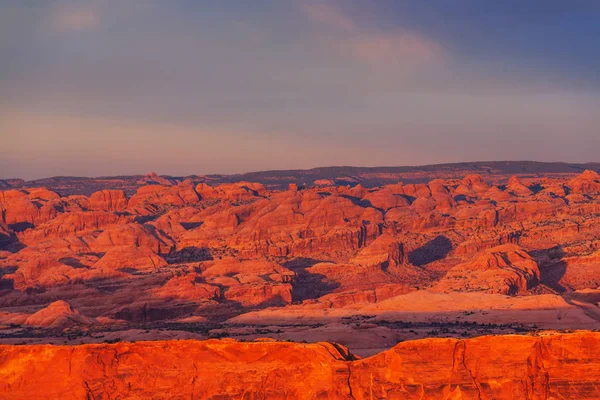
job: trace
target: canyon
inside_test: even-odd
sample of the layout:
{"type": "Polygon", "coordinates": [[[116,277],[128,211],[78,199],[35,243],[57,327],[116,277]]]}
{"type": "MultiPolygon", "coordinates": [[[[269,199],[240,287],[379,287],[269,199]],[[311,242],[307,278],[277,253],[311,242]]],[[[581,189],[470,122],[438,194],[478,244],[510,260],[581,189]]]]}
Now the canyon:
{"type": "Polygon", "coordinates": [[[388,398],[507,399],[597,398],[599,345],[600,308],[600,176],[594,166],[529,164],[515,162],[401,170],[370,169],[266,172],[234,177],[173,177],[156,175],[104,178],[52,178],[37,186],[19,180],[1,181],[0,198],[0,398],[153,398],[170,393],[172,398],[388,398]],[[39,385],[31,376],[41,370],[39,385]]]}

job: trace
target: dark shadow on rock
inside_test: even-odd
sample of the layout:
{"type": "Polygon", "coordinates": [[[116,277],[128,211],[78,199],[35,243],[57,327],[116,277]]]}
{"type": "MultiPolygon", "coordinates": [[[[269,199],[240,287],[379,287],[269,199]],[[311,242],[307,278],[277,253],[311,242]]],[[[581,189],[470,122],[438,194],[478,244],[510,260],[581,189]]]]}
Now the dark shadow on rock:
{"type": "Polygon", "coordinates": [[[408,201],[411,206],[412,204],[416,199],[416,197],[408,195],[399,195],[399,196],[404,198],[408,201]]]}
{"type": "Polygon", "coordinates": [[[560,282],[566,272],[567,266],[564,260],[565,254],[564,250],[561,245],[559,245],[552,248],[543,250],[538,250],[530,252],[531,255],[538,264],[540,271],[540,282],[559,293],[563,293],[567,290],[560,282]]]}
{"type": "Polygon", "coordinates": [[[170,236],[167,235],[163,232],[159,233],[158,229],[153,225],[149,224],[144,224],[143,227],[153,235],[159,242],[159,246],[158,251],[159,255],[163,255],[168,254],[175,250],[175,246],[174,245],[170,246],[166,246],[164,242],[161,239],[161,233],[168,238],[171,239],[170,236]]]}
{"type": "Polygon", "coordinates": [[[8,252],[14,253],[18,252],[26,247],[23,243],[22,244],[14,232],[10,232],[8,235],[4,234],[0,234],[0,250],[10,251],[8,252]]]}
{"type": "Polygon", "coordinates": [[[17,241],[16,235],[12,232],[9,233],[11,234],[4,234],[0,233],[0,250],[3,250],[11,245],[16,241],[17,241]]]}
{"type": "Polygon", "coordinates": [[[158,302],[155,301],[125,306],[110,315],[114,318],[136,323],[143,323],[168,320],[190,315],[196,310],[198,304],[194,302],[183,303],[179,302],[170,302],[166,301],[158,302]]]}
{"type": "Polygon", "coordinates": [[[452,249],[452,242],[447,237],[440,235],[435,238],[424,245],[410,252],[408,256],[409,262],[417,266],[423,266],[432,262],[445,258],[452,249]]]}
{"type": "Polygon", "coordinates": [[[381,264],[381,269],[382,271],[387,272],[390,264],[389,260],[386,261],[381,264]]]}
{"type": "Polygon", "coordinates": [[[374,208],[382,212],[385,212],[385,210],[376,207],[368,200],[364,199],[360,199],[360,198],[347,195],[341,195],[341,197],[345,198],[351,201],[353,204],[363,208],[374,208]]]}
{"type": "Polygon", "coordinates": [[[0,290],[14,290],[14,279],[4,278],[4,275],[12,274],[16,272],[18,268],[17,266],[6,266],[8,267],[0,268],[0,290]]]}
{"type": "Polygon", "coordinates": [[[117,269],[117,271],[125,273],[132,275],[144,275],[144,273],[134,268],[128,267],[125,267],[117,269]]]}
{"type": "Polygon", "coordinates": [[[279,294],[277,294],[277,295],[269,299],[264,301],[253,307],[253,308],[264,309],[262,308],[273,307],[284,307],[288,304],[283,297],[279,294]]]}
{"type": "Polygon", "coordinates": [[[544,188],[541,184],[537,183],[529,187],[530,190],[535,194],[536,194],[542,191],[544,188]]]}
{"type": "Polygon", "coordinates": [[[462,194],[461,194],[454,196],[454,200],[457,202],[461,201],[465,201],[472,205],[473,201],[469,199],[466,195],[462,194]]]}
{"type": "Polygon", "coordinates": [[[47,289],[43,287],[39,287],[35,286],[37,287],[29,287],[25,289],[25,293],[28,295],[37,295],[45,293],[47,290],[47,289]]]}
{"type": "Polygon", "coordinates": [[[154,221],[155,220],[160,216],[158,215],[150,215],[146,216],[136,216],[134,219],[135,222],[143,225],[143,224],[154,221]]]}
{"type": "Polygon", "coordinates": [[[82,253],[78,253],[78,256],[91,256],[99,258],[99,259],[103,257],[106,253],[104,252],[84,252],[82,253]]]}
{"type": "Polygon", "coordinates": [[[8,290],[10,291],[14,290],[14,281],[13,279],[5,278],[7,279],[1,278],[0,279],[0,291],[4,290],[8,290]]]}
{"type": "Polygon", "coordinates": [[[184,229],[189,230],[197,228],[203,225],[203,222],[181,222],[180,224],[184,229]]]}
{"type": "Polygon", "coordinates": [[[316,299],[331,292],[341,285],[336,282],[328,282],[323,274],[316,274],[310,273],[307,269],[316,264],[324,261],[307,258],[297,258],[282,264],[284,266],[297,274],[292,285],[292,303],[298,303],[310,299],[316,299]]]}
{"type": "Polygon", "coordinates": [[[9,229],[10,229],[15,232],[19,232],[17,233],[23,232],[28,229],[35,227],[32,223],[28,222],[17,222],[19,223],[8,224],[9,229]]]}
{"type": "Polygon", "coordinates": [[[82,269],[80,268],[86,269],[90,269],[90,267],[81,263],[77,258],[71,257],[63,257],[65,258],[60,258],[58,261],[61,263],[69,266],[76,269],[82,269]]]}
{"type": "Polygon", "coordinates": [[[213,260],[213,257],[209,248],[201,247],[190,246],[177,251],[173,251],[164,257],[168,264],[174,264],[190,262],[199,262],[213,260]]]}

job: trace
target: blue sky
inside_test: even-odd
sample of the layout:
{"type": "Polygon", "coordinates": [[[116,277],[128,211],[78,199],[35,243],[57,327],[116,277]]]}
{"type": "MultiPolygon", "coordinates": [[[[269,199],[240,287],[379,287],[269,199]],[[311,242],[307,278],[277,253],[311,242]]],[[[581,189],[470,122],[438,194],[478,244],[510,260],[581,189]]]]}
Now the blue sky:
{"type": "Polygon", "coordinates": [[[147,0],[30,1],[0,0],[0,177],[34,178],[57,175],[101,175],[146,173],[181,174],[230,173],[266,169],[308,168],[331,165],[402,165],[482,160],[598,161],[600,115],[600,3],[595,1],[515,0],[400,0],[358,1],[268,0],[171,1],[147,0]]]}

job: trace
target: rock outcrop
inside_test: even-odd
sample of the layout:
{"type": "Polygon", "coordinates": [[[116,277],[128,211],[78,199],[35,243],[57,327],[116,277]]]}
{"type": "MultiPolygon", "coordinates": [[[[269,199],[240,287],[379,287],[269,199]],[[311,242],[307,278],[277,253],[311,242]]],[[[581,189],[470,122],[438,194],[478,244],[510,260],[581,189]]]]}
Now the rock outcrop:
{"type": "Polygon", "coordinates": [[[26,318],[23,325],[41,328],[63,328],[75,325],[83,325],[93,323],[92,319],[80,315],[78,311],[73,309],[66,301],[59,300],[40,310],[26,318]]]}
{"type": "Polygon", "coordinates": [[[600,333],[557,334],[545,336],[487,336],[469,340],[449,339],[430,339],[400,343],[396,347],[370,358],[357,360],[342,346],[325,343],[301,344],[269,341],[246,343],[231,341],[167,341],[70,346],[0,346],[0,399],[163,398],[233,398],[414,399],[597,399],[600,395],[596,382],[600,379],[600,333]]]}
{"type": "Polygon", "coordinates": [[[446,275],[434,286],[434,290],[443,292],[456,291],[482,291],[509,295],[522,294],[539,282],[540,276],[539,267],[533,258],[522,248],[516,245],[508,244],[487,250],[467,263],[460,264],[450,269],[446,275]]]}
{"type": "Polygon", "coordinates": [[[128,200],[123,190],[110,190],[106,189],[98,192],[93,193],[89,198],[89,206],[91,210],[104,211],[124,211],[127,207],[128,200]]]}
{"type": "Polygon", "coordinates": [[[589,170],[585,170],[582,174],[569,181],[568,185],[574,193],[581,194],[585,194],[600,193],[600,174],[594,171],[589,170]]]}

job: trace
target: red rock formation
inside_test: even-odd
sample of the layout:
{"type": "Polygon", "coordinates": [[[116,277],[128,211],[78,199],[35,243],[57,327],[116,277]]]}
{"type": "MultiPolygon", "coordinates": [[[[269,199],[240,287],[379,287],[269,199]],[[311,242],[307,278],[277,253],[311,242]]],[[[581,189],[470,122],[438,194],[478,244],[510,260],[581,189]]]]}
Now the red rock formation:
{"type": "Polygon", "coordinates": [[[593,333],[579,333],[571,335],[552,335],[544,337],[517,336],[483,337],[467,340],[445,339],[433,339],[405,342],[386,352],[364,360],[355,361],[350,364],[350,384],[355,399],[384,398],[423,399],[543,399],[562,398],[593,399],[600,396],[594,382],[598,379],[600,348],[600,335],[593,333]]]}
{"type": "Polygon", "coordinates": [[[135,195],[130,198],[128,204],[128,210],[135,214],[144,215],[149,215],[158,214],[173,208],[197,203],[199,199],[198,195],[191,184],[187,183],[183,183],[173,186],[168,186],[152,185],[140,187],[135,195]]]}
{"type": "Polygon", "coordinates": [[[580,175],[573,179],[568,182],[568,185],[573,192],[577,194],[583,194],[600,193],[600,174],[594,171],[586,170],[580,175]]]}
{"type": "Polygon", "coordinates": [[[387,188],[383,188],[372,192],[363,197],[363,201],[364,201],[371,205],[384,211],[388,210],[395,207],[405,207],[411,205],[407,198],[401,195],[393,193],[393,191],[387,188]]]}
{"type": "Polygon", "coordinates": [[[60,300],[53,303],[31,315],[23,322],[24,325],[36,327],[51,328],[62,328],[75,325],[89,324],[93,323],[92,319],[80,315],[78,311],[74,310],[67,302],[60,300]]]}
{"type": "Polygon", "coordinates": [[[599,395],[596,383],[600,378],[600,334],[592,332],[534,337],[530,336],[487,336],[469,340],[447,339],[431,339],[404,342],[392,349],[363,360],[355,360],[342,346],[325,343],[305,344],[275,342],[193,341],[148,342],[69,346],[0,346],[0,399],[157,398],[250,398],[397,399],[548,399],[557,398],[597,399],[599,395]]]}
{"type": "Polygon", "coordinates": [[[72,212],[60,214],[55,218],[45,223],[39,225],[34,229],[29,229],[20,236],[24,243],[32,245],[52,238],[63,238],[69,235],[74,235],[81,236],[102,230],[114,225],[133,222],[133,217],[120,215],[114,213],[93,211],[95,212],[72,212]]]}
{"type": "Polygon", "coordinates": [[[154,297],[161,298],[171,298],[192,301],[212,300],[220,298],[220,290],[218,286],[210,285],[202,282],[199,276],[195,274],[186,274],[188,275],[175,276],[167,281],[164,285],[152,291],[154,297]]]}
{"type": "Polygon", "coordinates": [[[533,194],[533,192],[526,186],[522,184],[518,177],[514,176],[509,179],[509,180],[506,187],[510,192],[518,196],[529,196],[533,194]]]}
{"type": "Polygon", "coordinates": [[[89,201],[89,206],[91,210],[104,211],[123,211],[127,208],[127,204],[128,200],[123,190],[103,190],[94,193],[90,196],[89,201]]]}
{"type": "MultiPolygon", "coordinates": [[[[208,279],[218,276],[235,276],[239,274],[248,274],[269,276],[282,275],[290,276],[290,280],[292,279],[293,273],[287,269],[271,261],[263,260],[241,260],[234,257],[225,257],[203,271],[202,276],[208,279]]],[[[281,281],[285,280],[282,278],[277,278],[277,280],[281,281]]]]}
{"type": "Polygon", "coordinates": [[[138,182],[138,184],[143,185],[157,185],[155,184],[169,186],[176,184],[175,180],[169,177],[158,176],[155,172],[150,172],[150,173],[141,178],[138,182]]]}
{"type": "Polygon", "coordinates": [[[45,188],[34,188],[29,190],[28,191],[28,195],[29,199],[34,201],[36,200],[40,201],[44,201],[59,200],[61,195],[53,191],[49,190],[45,188]]]}
{"type": "Polygon", "coordinates": [[[59,201],[56,193],[42,189],[30,191],[22,190],[14,190],[0,191],[0,215],[2,215],[2,220],[7,224],[18,224],[35,225],[45,222],[57,216],[59,212],[59,201]]]}
{"type": "Polygon", "coordinates": [[[291,304],[292,300],[292,286],[289,284],[275,284],[265,282],[261,283],[256,282],[251,284],[234,284],[229,286],[224,293],[224,298],[230,301],[236,302],[243,306],[281,306],[291,304]]]}
{"type": "Polygon", "coordinates": [[[538,283],[540,278],[540,272],[537,264],[525,250],[516,245],[509,244],[493,248],[485,251],[473,260],[456,266],[449,270],[445,277],[434,286],[434,290],[443,292],[458,291],[484,291],[490,293],[513,294],[523,294],[531,287],[538,283]]]}
{"type": "Polygon", "coordinates": [[[208,283],[220,285],[225,288],[224,295],[225,299],[236,302],[243,306],[272,305],[281,305],[290,304],[292,300],[292,286],[288,283],[293,281],[294,277],[293,272],[273,262],[248,260],[242,261],[231,257],[227,257],[206,269],[201,275],[208,283]]]}
{"type": "MultiPolygon", "coordinates": [[[[45,250],[35,247],[28,247],[15,254],[8,257],[0,262],[0,266],[16,266],[14,272],[5,274],[0,281],[11,281],[10,285],[17,291],[21,291],[25,292],[29,289],[35,289],[61,286],[70,284],[76,279],[86,273],[88,267],[97,261],[97,257],[93,255],[85,255],[79,256],[68,250],[45,250]]],[[[4,299],[0,295],[0,302],[4,299]]]]}
{"type": "Polygon", "coordinates": [[[196,190],[202,198],[209,199],[225,199],[238,202],[251,200],[257,197],[265,196],[267,192],[264,186],[261,184],[249,182],[236,182],[238,183],[220,185],[216,187],[212,187],[204,183],[201,183],[196,186],[196,190]]]}
{"type": "Polygon", "coordinates": [[[105,229],[90,245],[93,250],[99,252],[105,252],[110,250],[116,246],[141,247],[146,247],[151,249],[158,254],[163,254],[167,253],[174,247],[174,243],[168,238],[149,228],[139,224],[115,224],[105,229]]]}
{"type": "Polygon", "coordinates": [[[92,268],[104,270],[109,273],[116,270],[126,272],[154,272],[159,269],[167,266],[166,261],[149,248],[142,246],[137,247],[123,246],[115,246],[106,252],[99,261],[94,264],[92,268]]]}
{"type": "Polygon", "coordinates": [[[359,252],[356,257],[351,260],[353,263],[368,266],[381,265],[385,263],[387,268],[397,266],[408,262],[408,257],[404,250],[404,246],[398,240],[387,234],[383,234],[359,252]]]}
{"type": "Polygon", "coordinates": [[[596,250],[588,254],[571,257],[566,257],[553,263],[545,268],[545,275],[546,280],[566,289],[576,290],[581,289],[595,289],[600,287],[600,251],[596,250]]]}

